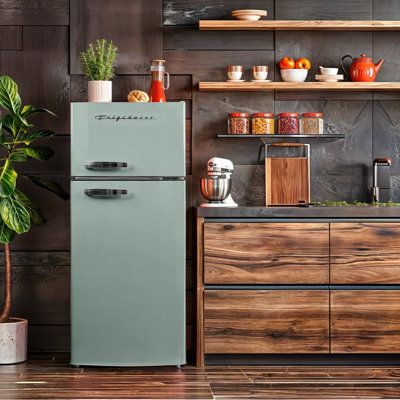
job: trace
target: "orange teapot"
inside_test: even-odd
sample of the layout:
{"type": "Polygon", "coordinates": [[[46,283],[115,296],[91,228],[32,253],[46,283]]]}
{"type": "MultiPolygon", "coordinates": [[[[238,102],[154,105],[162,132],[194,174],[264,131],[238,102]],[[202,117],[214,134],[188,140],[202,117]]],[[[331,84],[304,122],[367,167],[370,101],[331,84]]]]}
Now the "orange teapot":
{"type": "Polygon", "coordinates": [[[341,63],[344,73],[348,79],[354,82],[374,82],[376,78],[377,74],[380,69],[382,65],[383,61],[382,59],[376,64],[373,63],[372,58],[368,58],[364,53],[358,58],[353,59],[353,57],[349,55],[346,55],[342,58],[341,63]],[[351,58],[352,62],[349,69],[349,74],[346,70],[342,62],[347,58],[351,58]]]}

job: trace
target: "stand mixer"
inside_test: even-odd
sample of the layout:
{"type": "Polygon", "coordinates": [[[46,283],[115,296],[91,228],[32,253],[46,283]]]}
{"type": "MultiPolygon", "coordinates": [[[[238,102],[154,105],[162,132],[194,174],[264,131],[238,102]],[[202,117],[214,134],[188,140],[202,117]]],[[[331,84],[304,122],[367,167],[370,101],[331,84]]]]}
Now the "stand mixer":
{"type": "Polygon", "coordinates": [[[233,164],[231,160],[215,157],[212,158],[207,161],[207,177],[201,178],[201,190],[203,197],[209,201],[208,203],[202,203],[200,207],[237,207],[238,205],[234,201],[230,193],[232,184],[231,177],[233,170],[233,164]]]}

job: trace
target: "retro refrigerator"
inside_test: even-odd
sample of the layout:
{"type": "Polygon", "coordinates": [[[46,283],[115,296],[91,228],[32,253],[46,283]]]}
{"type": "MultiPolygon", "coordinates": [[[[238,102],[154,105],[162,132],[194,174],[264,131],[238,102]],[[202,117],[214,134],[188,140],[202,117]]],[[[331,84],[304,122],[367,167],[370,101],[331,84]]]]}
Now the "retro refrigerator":
{"type": "Polygon", "coordinates": [[[72,131],[71,146],[71,339],[71,364],[105,366],[153,366],[185,364],[185,111],[183,102],[168,103],[73,103],[71,110],[72,131]]]}

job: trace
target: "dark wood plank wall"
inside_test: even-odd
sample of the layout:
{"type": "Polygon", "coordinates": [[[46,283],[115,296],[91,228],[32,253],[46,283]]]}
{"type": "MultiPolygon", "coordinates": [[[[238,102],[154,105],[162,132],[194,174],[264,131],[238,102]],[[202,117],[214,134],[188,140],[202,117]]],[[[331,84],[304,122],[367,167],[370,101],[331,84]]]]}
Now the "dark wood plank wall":
{"type": "MultiPolygon", "coordinates": [[[[102,37],[111,38],[121,48],[116,77],[113,87],[114,101],[124,101],[129,90],[136,88],[148,90],[148,60],[154,57],[164,57],[167,61],[167,69],[172,75],[168,99],[185,101],[187,106],[188,242],[187,282],[188,314],[188,349],[192,348],[192,290],[193,286],[192,255],[193,243],[191,206],[201,201],[198,188],[198,179],[208,158],[215,155],[231,158],[236,164],[233,193],[240,202],[263,204],[264,167],[257,159],[259,143],[216,140],[215,133],[226,131],[226,113],[234,110],[257,111],[325,111],[327,123],[335,130],[349,134],[345,141],[323,141],[312,148],[312,199],[366,200],[370,181],[371,163],[374,156],[391,156],[394,161],[393,186],[400,188],[400,165],[397,152],[400,141],[400,119],[399,96],[391,94],[379,95],[361,94],[306,94],[274,94],[199,93],[195,87],[198,81],[225,79],[224,68],[229,63],[241,63],[248,69],[255,64],[269,64],[272,79],[278,72],[273,66],[282,55],[310,56],[314,62],[313,74],[319,64],[337,64],[344,54],[358,55],[362,52],[386,59],[378,80],[400,80],[400,51],[398,46],[400,33],[292,32],[200,32],[196,27],[199,18],[227,18],[231,9],[247,7],[268,9],[269,18],[286,19],[400,19],[400,4],[393,0],[318,1],[314,0],[163,0],[0,0],[0,74],[9,74],[18,81],[24,101],[52,109],[62,118],[59,124],[41,118],[37,126],[57,129],[59,135],[53,142],[56,152],[54,160],[44,163],[30,163],[25,169],[46,176],[52,176],[67,187],[69,175],[69,101],[85,101],[87,84],[80,74],[78,55],[89,41],[102,37]]],[[[45,227],[35,229],[13,242],[15,278],[14,314],[27,317],[30,321],[30,349],[35,350],[69,350],[69,204],[47,194],[27,188],[42,208],[49,222],[45,227]]],[[[394,200],[400,201],[400,191],[396,190],[394,200]]]]}

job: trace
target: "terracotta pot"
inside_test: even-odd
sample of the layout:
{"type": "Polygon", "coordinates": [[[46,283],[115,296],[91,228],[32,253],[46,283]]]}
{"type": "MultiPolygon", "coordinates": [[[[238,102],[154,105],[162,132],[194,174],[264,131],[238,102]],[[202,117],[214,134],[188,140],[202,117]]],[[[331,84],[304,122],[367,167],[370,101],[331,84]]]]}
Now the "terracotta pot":
{"type": "Polygon", "coordinates": [[[112,102],[112,81],[88,81],[88,102],[112,102]]]}
{"type": "Polygon", "coordinates": [[[0,364],[11,364],[23,362],[27,360],[27,343],[28,321],[24,319],[14,318],[10,318],[8,322],[4,323],[0,323],[0,364]]]}

